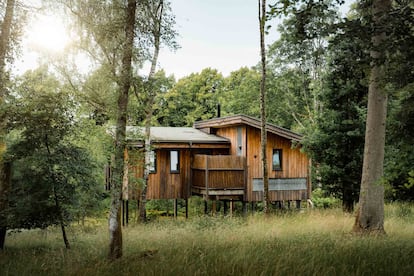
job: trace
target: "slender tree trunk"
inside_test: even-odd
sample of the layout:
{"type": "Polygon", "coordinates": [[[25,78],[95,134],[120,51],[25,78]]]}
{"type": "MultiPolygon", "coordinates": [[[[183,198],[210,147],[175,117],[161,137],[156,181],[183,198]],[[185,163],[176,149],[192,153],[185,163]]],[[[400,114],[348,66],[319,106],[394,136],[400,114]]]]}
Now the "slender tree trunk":
{"type": "Polygon", "coordinates": [[[8,200],[7,200],[9,188],[10,188],[11,172],[11,165],[10,163],[1,161],[0,164],[0,220],[0,250],[4,249],[7,227],[7,219],[5,213],[4,213],[8,206],[8,200]]]}
{"type": "Polygon", "coordinates": [[[151,63],[150,71],[148,77],[148,84],[145,89],[148,94],[148,99],[146,107],[145,136],[145,158],[144,175],[145,185],[141,193],[140,206],[140,222],[146,222],[146,198],[150,168],[150,161],[151,146],[150,133],[151,123],[153,112],[153,106],[156,94],[154,84],[154,77],[160,48],[161,28],[164,6],[163,0],[161,0],[157,7],[154,11],[151,10],[154,23],[154,29],[152,32],[154,39],[154,51],[151,63]]]}
{"type": "Polygon", "coordinates": [[[122,69],[119,83],[118,104],[115,144],[115,158],[113,166],[113,178],[111,182],[111,205],[109,217],[109,236],[110,240],[109,253],[108,257],[112,260],[122,257],[122,239],[121,216],[121,204],[122,188],[124,169],[124,152],[126,141],[127,108],[128,104],[129,93],[132,77],[132,58],[134,39],[135,20],[136,6],[137,4],[135,0],[128,0],[125,17],[125,41],[123,46],[122,69]]]}
{"type": "MultiPolygon", "coordinates": [[[[0,121],[0,249],[4,249],[4,246],[7,228],[7,220],[4,212],[8,205],[8,192],[10,188],[10,164],[4,160],[4,155],[6,148],[4,137],[6,133],[4,130],[4,121],[0,121]]],[[[6,79],[6,71],[5,67],[7,54],[10,49],[10,36],[11,28],[15,5],[15,0],[7,0],[6,9],[0,28],[0,92],[0,105],[4,104],[5,85],[6,79]]]]}
{"type": "MultiPolygon", "coordinates": [[[[14,11],[15,4],[15,0],[7,0],[6,12],[5,13],[1,27],[0,40],[0,85],[2,89],[4,89],[3,85],[4,83],[6,58],[7,54],[9,51],[10,39],[10,35],[12,22],[14,11]]],[[[1,98],[3,96],[1,93],[1,98]]],[[[3,91],[0,92],[2,93],[3,91]]]]}
{"type": "Polygon", "coordinates": [[[260,39],[261,62],[262,76],[261,74],[260,90],[260,99],[261,107],[260,105],[261,115],[261,156],[263,171],[263,175],[264,195],[263,193],[264,212],[265,214],[269,213],[269,207],[270,203],[269,196],[269,185],[268,170],[266,150],[267,146],[266,114],[266,63],[265,40],[265,34],[266,12],[266,0],[259,0],[259,5],[260,39]]]}
{"type": "Polygon", "coordinates": [[[385,56],[384,52],[386,39],[385,27],[387,23],[386,19],[391,6],[391,0],[373,0],[372,6],[374,29],[375,30],[372,36],[372,43],[371,58],[372,58],[369,88],[368,95],[368,105],[364,153],[363,166],[360,195],[359,200],[359,208],[354,227],[354,232],[377,233],[385,233],[384,226],[384,188],[382,182],[384,157],[385,131],[387,107],[387,96],[384,90],[385,78],[384,62],[385,56]]]}
{"type": "Polygon", "coordinates": [[[70,249],[70,244],[66,234],[65,225],[64,220],[57,193],[55,185],[53,185],[54,198],[55,202],[55,206],[57,210],[59,218],[59,221],[61,229],[63,239],[66,249],[70,249]]]}
{"type": "Polygon", "coordinates": [[[51,153],[49,145],[48,135],[46,135],[44,140],[46,147],[47,151],[47,155],[49,171],[50,175],[52,179],[53,187],[53,195],[55,203],[56,210],[58,214],[59,219],[59,223],[61,227],[62,235],[63,239],[66,249],[70,249],[70,245],[68,240],[67,237],[65,229],[65,224],[62,211],[59,200],[56,187],[56,183],[58,183],[56,175],[54,171],[53,171],[51,159],[51,153]]]}

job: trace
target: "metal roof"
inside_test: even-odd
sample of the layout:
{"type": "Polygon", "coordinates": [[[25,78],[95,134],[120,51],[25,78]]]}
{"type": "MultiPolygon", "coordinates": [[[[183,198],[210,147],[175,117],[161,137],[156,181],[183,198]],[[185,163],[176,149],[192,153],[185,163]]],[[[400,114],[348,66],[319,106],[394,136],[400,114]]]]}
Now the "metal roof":
{"type": "MultiPolygon", "coordinates": [[[[150,136],[152,143],[193,143],[230,143],[229,139],[206,133],[194,128],[190,127],[150,127],[150,136]]],[[[144,127],[139,127],[127,126],[127,140],[142,141],[144,136],[144,127]]]]}

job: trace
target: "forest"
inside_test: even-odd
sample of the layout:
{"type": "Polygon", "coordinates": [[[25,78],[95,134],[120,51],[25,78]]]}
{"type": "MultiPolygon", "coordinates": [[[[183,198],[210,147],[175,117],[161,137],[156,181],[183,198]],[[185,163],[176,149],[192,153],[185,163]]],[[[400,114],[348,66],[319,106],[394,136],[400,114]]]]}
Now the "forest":
{"type": "Polygon", "coordinates": [[[260,59],[255,66],[240,68],[225,76],[213,66],[177,79],[158,67],[162,47],[175,51],[180,48],[175,17],[169,0],[71,0],[39,1],[1,0],[0,7],[0,275],[84,275],[89,274],[188,275],[215,274],[268,275],[359,275],[363,274],[406,275],[411,274],[414,255],[414,5],[412,0],[356,0],[345,15],[338,12],[343,0],[258,0],[257,31],[260,36],[260,59]],[[215,211],[227,207],[195,197],[189,198],[189,210],[184,211],[184,202],[168,200],[146,200],[145,194],[150,168],[145,164],[142,178],[131,180],[143,191],[138,202],[130,202],[131,224],[122,226],[122,196],[126,162],[127,126],[138,126],[144,129],[141,159],[148,165],[151,158],[149,127],[192,127],[195,122],[216,118],[219,113],[222,117],[241,114],[261,119],[261,135],[264,200],[244,214],[242,206],[236,203],[231,216],[215,211]],[[301,151],[311,159],[311,204],[303,203],[301,209],[279,208],[267,198],[266,122],[301,134],[301,151]],[[46,11],[62,14],[74,37],[61,55],[53,55],[48,49],[39,50],[42,62],[36,68],[17,75],[15,67],[22,55],[22,40],[30,18],[46,11]],[[105,189],[105,169],[109,163],[111,171],[110,189],[105,189]],[[79,67],[79,59],[88,60],[88,71],[79,67]],[[277,41],[266,41],[272,32],[279,32],[277,41]],[[215,212],[204,214],[202,210],[206,205],[215,212]],[[178,218],[171,215],[173,208],[178,208],[178,218]],[[281,24],[273,25],[275,17],[281,24]],[[183,212],[191,213],[187,220],[183,212]]]}

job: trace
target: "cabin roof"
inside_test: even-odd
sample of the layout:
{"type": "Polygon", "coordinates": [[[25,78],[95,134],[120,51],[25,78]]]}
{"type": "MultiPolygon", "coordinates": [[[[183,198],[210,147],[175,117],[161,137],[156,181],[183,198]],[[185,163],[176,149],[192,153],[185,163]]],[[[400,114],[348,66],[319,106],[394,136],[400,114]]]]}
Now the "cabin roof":
{"type": "MultiPolygon", "coordinates": [[[[258,119],[250,116],[244,115],[234,115],[232,116],[220,117],[202,121],[198,121],[194,123],[194,128],[198,129],[213,128],[223,128],[232,126],[243,125],[247,125],[256,128],[261,129],[261,121],[258,119]]],[[[290,130],[286,129],[270,123],[267,123],[266,126],[267,131],[285,138],[296,141],[300,141],[303,136],[290,130]]]]}
{"type": "MultiPolygon", "coordinates": [[[[150,127],[150,135],[152,143],[204,143],[208,144],[221,143],[230,143],[229,139],[206,133],[197,129],[190,127],[150,127]]],[[[127,126],[127,140],[132,141],[143,141],[145,127],[127,126]]]]}

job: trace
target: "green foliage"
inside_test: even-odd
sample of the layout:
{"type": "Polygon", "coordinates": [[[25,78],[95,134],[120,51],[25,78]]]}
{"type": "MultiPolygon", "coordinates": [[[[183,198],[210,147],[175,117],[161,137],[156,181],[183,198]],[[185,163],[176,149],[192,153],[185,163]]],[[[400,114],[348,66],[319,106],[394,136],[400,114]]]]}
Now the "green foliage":
{"type": "Polygon", "coordinates": [[[386,153],[385,176],[391,186],[391,193],[388,194],[391,200],[399,199],[404,200],[414,200],[414,186],[412,180],[414,168],[414,151],[413,147],[414,139],[413,123],[414,119],[414,82],[401,90],[397,95],[396,99],[390,103],[391,107],[388,123],[388,131],[386,153]]]}
{"type": "Polygon", "coordinates": [[[224,80],[221,74],[215,69],[208,68],[199,73],[194,73],[177,81],[173,88],[164,94],[156,111],[156,119],[162,126],[191,126],[195,121],[209,119],[216,116],[216,107],[222,96],[222,88],[224,80]]]}
{"type": "Polygon", "coordinates": [[[288,12],[284,21],[279,27],[280,39],[269,46],[268,56],[269,64],[269,80],[268,96],[270,105],[268,109],[269,117],[274,122],[306,134],[308,130],[314,129],[324,105],[319,96],[323,93],[323,76],[327,69],[327,43],[333,23],[338,22],[338,13],[333,1],[320,1],[316,2],[288,1],[283,8],[279,6],[282,2],[275,3],[270,14],[282,9],[288,12]]]}
{"type": "Polygon", "coordinates": [[[330,42],[329,50],[330,52],[329,71],[326,75],[325,80],[326,85],[320,97],[324,107],[317,121],[317,127],[310,131],[308,136],[304,140],[305,149],[310,155],[316,165],[314,174],[319,180],[325,190],[331,194],[343,200],[344,209],[349,211],[353,210],[353,205],[358,199],[359,184],[361,179],[363,150],[364,146],[366,107],[367,102],[366,95],[368,90],[366,73],[369,62],[368,57],[363,49],[367,43],[363,29],[359,22],[347,21],[340,25],[336,36],[330,42]]]}
{"type": "Polygon", "coordinates": [[[148,112],[148,108],[153,108],[153,113],[151,126],[159,125],[162,121],[161,117],[158,122],[157,119],[162,116],[160,112],[162,113],[167,104],[165,100],[166,94],[175,86],[175,79],[172,75],[166,76],[164,69],[156,72],[150,81],[141,78],[137,78],[134,80],[133,89],[135,96],[131,98],[128,109],[130,113],[130,120],[131,124],[143,126],[146,118],[146,112],[148,112]],[[152,89],[151,94],[155,96],[153,100],[153,107],[148,104],[150,95],[148,89],[152,89]]]}
{"type": "Polygon", "coordinates": [[[232,72],[224,81],[224,95],[221,104],[223,108],[223,113],[232,115],[237,114],[243,114],[255,117],[260,117],[259,89],[260,85],[260,72],[253,68],[244,67],[232,72]]]}
{"type": "Polygon", "coordinates": [[[312,191],[312,195],[311,199],[313,203],[316,208],[336,208],[340,205],[340,200],[337,198],[335,198],[331,195],[326,195],[326,191],[325,193],[321,188],[317,188],[312,191]]]}
{"type": "Polygon", "coordinates": [[[411,72],[414,65],[414,51],[412,46],[414,42],[414,7],[408,3],[402,1],[394,5],[391,20],[390,40],[387,46],[391,49],[388,57],[389,61],[387,68],[387,91],[390,95],[389,104],[389,109],[387,122],[386,149],[384,174],[390,185],[390,193],[388,193],[388,199],[393,200],[414,200],[414,188],[410,181],[414,167],[414,129],[414,74],[411,72]]]}
{"type": "Polygon", "coordinates": [[[74,118],[74,104],[70,96],[65,89],[44,67],[35,71],[26,73],[17,83],[14,92],[14,98],[10,99],[9,111],[10,115],[11,140],[8,149],[8,159],[13,162],[12,188],[9,198],[9,226],[13,228],[32,228],[39,227],[44,228],[50,225],[71,221],[79,211],[84,213],[102,198],[103,194],[99,190],[97,172],[101,170],[87,149],[76,145],[76,122],[74,118]]]}

